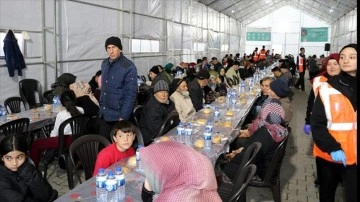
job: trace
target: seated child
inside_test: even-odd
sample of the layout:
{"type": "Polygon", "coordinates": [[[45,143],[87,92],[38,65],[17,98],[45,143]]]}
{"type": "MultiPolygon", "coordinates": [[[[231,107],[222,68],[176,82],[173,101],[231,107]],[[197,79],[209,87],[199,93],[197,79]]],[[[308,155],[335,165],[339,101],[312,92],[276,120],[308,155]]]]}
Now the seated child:
{"type": "Polygon", "coordinates": [[[110,166],[114,163],[122,159],[133,156],[135,153],[134,149],[131,147],[135,138],[135,132],[136,130],[134,125],[130,121],[122,120],[115,124],[111,132],[114,143],[108,146],[99,152],[95,165],[93,175],[94,177],[98,172],[98,168],[106,168],[110,166]]]}

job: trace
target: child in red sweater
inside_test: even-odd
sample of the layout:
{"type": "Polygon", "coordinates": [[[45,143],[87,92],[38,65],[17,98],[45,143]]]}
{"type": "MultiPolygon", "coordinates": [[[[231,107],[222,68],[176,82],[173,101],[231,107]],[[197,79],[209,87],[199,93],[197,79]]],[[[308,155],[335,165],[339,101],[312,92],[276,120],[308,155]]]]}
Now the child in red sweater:
{"type": "Polygon", "coordinates": [[[122,120],[115,124],[111,132],[114,143],[113,143],[102,150],[98,154],[93,173],[94,177],[98,172],[98,168],[106,168],[110,166],[114,163],[121,160],[121,159],[129,157],[134,155],[135,153],[134,149],[131,147],[135,138],[135,127],[130,121],[122,120]]]}

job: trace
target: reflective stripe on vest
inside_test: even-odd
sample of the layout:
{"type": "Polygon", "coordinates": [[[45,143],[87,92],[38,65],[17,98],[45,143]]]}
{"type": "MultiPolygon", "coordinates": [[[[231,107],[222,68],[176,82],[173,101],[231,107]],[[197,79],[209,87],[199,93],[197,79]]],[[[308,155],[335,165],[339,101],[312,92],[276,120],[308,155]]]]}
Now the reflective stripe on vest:
{"type": "Polygon", "coordinates": [[[318,94],[318,91],[319,87],[327,81],[327,78],[323,76],[318,76],[314,78],[312,87],[314,92],[315,97],[315,99],[318,94]]]}
{"type": "Polygon", "coordinates": [[[253,58],[254,61],[258,61],[259,57],[258,53],[256,52],[255,51],[253,58]]]}
{"type": "Polygon", "coordinates": [[[303,66],[303,58],[299,56],[299,62],[298,66],[299,72],[303,72],[304,71],[303,66]]]}
{"type": "Polygon", "coordinates": [[[266,51],[264,50],[260,50],[260,54],[259,59],[265,59],[266,57],[266,51]]]}
{"type": "MultiPolygon", "coordinates": [[[[321,99],[323,103],[327,120],[327,128],[332,137],[339,143],[346,156],[346,164],[351,165],[358,162],[357,161],[357,112],[354,112],[354,109],[348,98],[343,95],[326,82],[319,87],[319,91],[321,99]]],[[[329,154],[323,151],[315,144],[313,152],[314,156],[319,157],[331,162],[334,162],[329,154]]]]}

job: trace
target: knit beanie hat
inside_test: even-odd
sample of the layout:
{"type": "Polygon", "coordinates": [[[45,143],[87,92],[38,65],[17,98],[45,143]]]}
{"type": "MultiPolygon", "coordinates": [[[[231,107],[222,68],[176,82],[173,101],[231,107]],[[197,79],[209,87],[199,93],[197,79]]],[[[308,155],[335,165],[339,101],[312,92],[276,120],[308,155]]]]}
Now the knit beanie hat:
{"type": "Polygon", "coordinates": [[[158,66],[153,66],[149,71],[149,72],[153,72],[155,74],[159,74],[159,70],[158,66]]]}
{"type": "Polygon", "coordinates": [[[210,74],[207,70],[203,69],[201,69],[197,74],[197,76],[196,74],[197,79],[201,80],[208,79],[210,78],[210,74]]]}
{"type": "Polygon", "coordinates": [[[105,50],[106,50],[108,45],[113,45],[117,46],[120,50],[122,50],[122,46],[120,38],[112,36],[113,37],[110,37],[106,40],[105,45],[105,50]]]}
{"type": "Polygon", "coordinates": [[[277,79],[276,79],[270,83],[270,88],[277,96],[281,98],[286,97],[289,95],[290,90],[287,82],[283,78],[279,78],[277,79]]]}
{"type": "Polygon", "coordinates": [[[165,91],[169,92],[169,87],[168,83],[163,80],[159,80],[154,86],[154,93],[157,93],[159,91],[165,91]]]}
{"type": "Polygon", "coordinates": [[[174,65],[171,63],[167,63],[164,68],[166,71],[171,71],[171,70],[174,65]]]}
{"type": "Polygon", "coordinates": [[[175,92],[176,90],[184,80],[182,79],[177,78],[173,79],[171,84],[172,92],[175,92]]]}

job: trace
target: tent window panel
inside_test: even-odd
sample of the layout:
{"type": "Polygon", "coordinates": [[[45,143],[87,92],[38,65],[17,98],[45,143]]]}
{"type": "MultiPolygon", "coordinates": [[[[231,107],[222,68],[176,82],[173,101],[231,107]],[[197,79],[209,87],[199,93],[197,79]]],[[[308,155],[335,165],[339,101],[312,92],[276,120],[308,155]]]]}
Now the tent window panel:
{"type": "Polygon", "coordinates": [[[160,41],[154,40],[150,40],[136,39],[132,39],[132,52],[135,53],[143,53],[156,52],[160,52],[160,41]]]}

